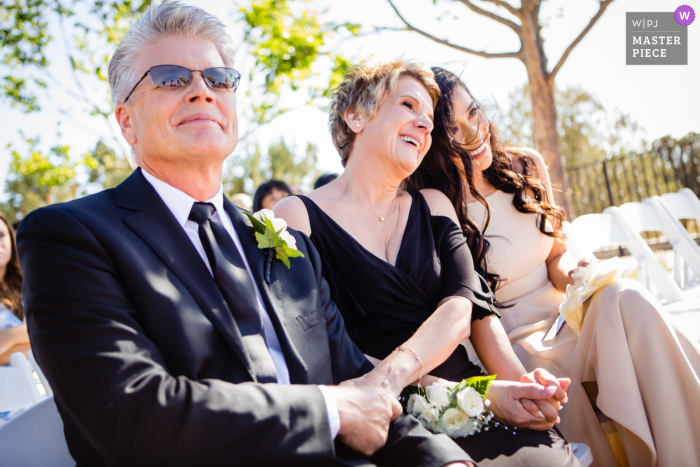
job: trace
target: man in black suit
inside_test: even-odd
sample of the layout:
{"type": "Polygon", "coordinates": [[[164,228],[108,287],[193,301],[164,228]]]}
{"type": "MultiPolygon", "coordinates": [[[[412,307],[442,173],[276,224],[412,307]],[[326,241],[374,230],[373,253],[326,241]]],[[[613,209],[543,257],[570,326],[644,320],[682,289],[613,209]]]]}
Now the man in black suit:
{"type": "Polygon", "coordinates": [[[199,9],[176,3],[166,3],[148,10],[130,29],[112,58],[109,72],[116,117],[140,167],[118,187],[82,199],[33,211],[22,223],[17,240],[24,275],[25,308],[33,350],[54,391],[71,453],[79,465],[331,465],[335,460],[334,438],[380,465],[465,465],[469,457],[447,437],[430,435],[412,418],[401,416],[399,403],[385,390],[340,383],[371,372],[373,367],[351,342],[321,274],[320,259],[306,236],[290,230],[288,239],[304,256],[291,259],[290,269],[258,246],[250,221],[221,192],[222,163],[237,145],[237,126],[234,90],[240,76],[232,69],[232,46],[221,22],[199,9]]]}

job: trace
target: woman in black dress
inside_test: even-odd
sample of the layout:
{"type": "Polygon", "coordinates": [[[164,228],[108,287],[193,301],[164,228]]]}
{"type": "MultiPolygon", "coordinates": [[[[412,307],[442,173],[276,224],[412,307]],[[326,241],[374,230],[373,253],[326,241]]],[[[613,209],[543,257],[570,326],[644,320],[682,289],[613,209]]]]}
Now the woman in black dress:
{"type": "Polygon", "coordinates": [[[456,440],[479,465],[524,465],[550,466],[579,465],[569,445],[552,429],[561,400],[565,402],[567,382],[540,371],[530,377],[543,384],[519,382],[528,376],[514,353],[492,307],[493,297],[486,283],[474,271],[471,256],[450,200],[437,190],[401,192],[400,183],[417,168],[431,144],[432,116],[439,92],[431,71],[421,64],[400,59],[385,62],[369,60],[347,75],[333,98],[330,123],[332,135],[346,169],[339,179],[305,197],[289,197],[278,204],[274,211],[292,227],[309,235],[323,259],[323,272],[352,339],[378,367],[371,377],[357,380],[356,384],[383,386],[397,393],[423,375],[423,385],[442,379],[457,381],[480,373],[480,368],[471,363],[460,342],[469,336],[487,370],[498,375],[489,394],[496,417],[512,425],[529,428],[515,432],[499,428],[456,440]]]}

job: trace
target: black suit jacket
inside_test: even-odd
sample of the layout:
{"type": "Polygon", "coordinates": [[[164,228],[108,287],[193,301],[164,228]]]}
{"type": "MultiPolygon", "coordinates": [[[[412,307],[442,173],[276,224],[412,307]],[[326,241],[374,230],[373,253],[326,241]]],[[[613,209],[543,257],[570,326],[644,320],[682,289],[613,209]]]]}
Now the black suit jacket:
{"type": "MultiPolygon", "coordinates": [[[[275,259],[272,265],[270,285],[263,280],[264,252],[257,247],[252,226],[239,209],[225,199],[225,208],[237,233],[278,336],[288,366],[292,386],[255,383],[239,331],[228,306],[188,236],[139,169],[115,189],[32,212],[23,221],[18,233],[19,256],[24,274],[24,302],[32,348],[55,394],[71,453],[80,465],[329,465],[335,457],[324,400],[316,384],[332,385],[364,374],[373,367],[349,338],[321,274],[320,258],[306,235],[290,230],[305,258],[291,258],[291,270],[275,259]]],[[[385,450],[397,445],[410,452],[406,440],[421,438],[426,465],[436,465],[465,456],[450,440],[433,438],[405,420],[385,450]]]]}

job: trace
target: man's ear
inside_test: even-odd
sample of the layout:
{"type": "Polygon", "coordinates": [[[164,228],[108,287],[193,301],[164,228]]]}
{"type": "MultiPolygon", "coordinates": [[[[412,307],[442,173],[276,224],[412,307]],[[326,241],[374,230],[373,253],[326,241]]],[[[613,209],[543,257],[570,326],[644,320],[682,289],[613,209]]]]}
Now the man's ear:
{"type": "Polygon", "coordinates": [[[367,120],[362,114],[351,109],[345,111],[343,118],[350,129],[356,133],[361,132],[367,120]]]}
{"type": "Polygon", "coordinates": [[[115,117],[121,129],[121,132],[128,144],[133,146],[136,142],[136,135],[134,127],[134,119],[132,113],[133,111],[124,104],[119,104],[115,110],[115,117]]]}

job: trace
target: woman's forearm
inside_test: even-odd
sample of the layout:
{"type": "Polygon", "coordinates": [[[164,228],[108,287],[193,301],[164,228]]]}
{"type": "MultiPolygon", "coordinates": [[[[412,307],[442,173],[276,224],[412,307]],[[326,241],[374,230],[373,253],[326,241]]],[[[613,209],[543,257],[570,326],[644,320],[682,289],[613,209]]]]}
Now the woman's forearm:
{"type": "Polygon", "coordinates": [[[565,250],[552,257],[547,260],[547,266],[549,278],[557,290],[565,293],[567,285],[571,284],[572,281],[568,274],[570,270],[575,268],[576,264],[572,257],[565,250]]]}
{"type": "Polygon", "coordinates": [[[0,330],[0,354],[7,352],[12,346],[23,344],[29,344],[29,339],[26,324],[20,324],[22,325],[11,327],[6,329],[0,330]]]}
{"type": "Polygon", "coordinates": [[[471,315],[472,305],[470,301],[462,297],[451,297],[444,301],[416,332],[402,347],[412,350],[421,360],[422,368],[415,356],[409,352],[394,352],[379,363],[368,377],[385,381],[383,385],[388,386],[394,392],[399,392],[406,386],[418,380],[419,375],[425,376],[448,358],[465,338],[469,337],[471,325],[471,315]]]}
{"type": "Polygon", "coordinates": [[[497,379],[518,382],[526,372],[524,367],[516,355],[499,318],[495,315],[489,315],[482,319],[476,320],[472,323],[470,340],[481,361],[488,373],[497,375],[497,379]]]}
{"type": "Polygon", "coordinates": [[[29,337],[27,331],[26,324],[21,325],[1,330],[0,331],[0,365],[9,364],[11,355],[16,352],[22,352],[26,354],[30,347],[29,337]]]}

